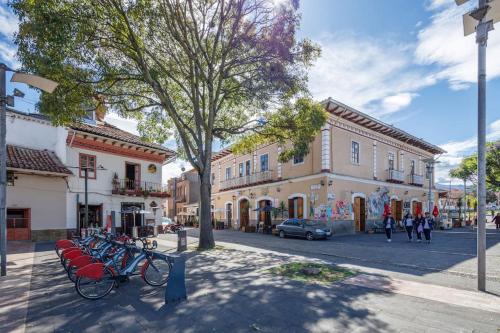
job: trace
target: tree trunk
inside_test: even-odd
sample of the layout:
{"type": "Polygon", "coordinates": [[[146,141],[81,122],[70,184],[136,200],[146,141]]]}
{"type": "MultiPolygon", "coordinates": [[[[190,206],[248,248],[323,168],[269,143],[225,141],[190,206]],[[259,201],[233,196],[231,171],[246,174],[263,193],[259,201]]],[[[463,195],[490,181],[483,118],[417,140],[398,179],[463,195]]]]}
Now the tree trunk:
{"type": "Polygon", "coordinates": [[[206,163],[207,167],[204,168],[203,173],[200,173],[200,197],[199,218],[200,224],[199,249],[209,249],[215,246],[212,227],[211,200],[211,169],[210,160],[206,163]]]}

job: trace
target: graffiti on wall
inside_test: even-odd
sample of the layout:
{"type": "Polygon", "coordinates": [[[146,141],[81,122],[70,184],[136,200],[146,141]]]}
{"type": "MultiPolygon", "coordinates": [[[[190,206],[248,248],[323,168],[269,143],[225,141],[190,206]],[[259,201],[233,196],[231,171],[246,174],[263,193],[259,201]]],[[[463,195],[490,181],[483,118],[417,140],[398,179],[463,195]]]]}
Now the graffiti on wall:
{"type": "Polygon", "coordinates": [[[389,189],[386,187],[381,187],[376,191],[371,193],[368,197],[368,217],[374,219],[379,218],[383,215],[384,209],[385,204],[390,204],[389,189]]]}
{"type": "Polygon", "coordinates": [[[335,219],[343,220],[344,219],[349,219],[351,218],[352,210],[352,204],[346,200],[337,200],[335,203],[333,215],[335,219]]]}

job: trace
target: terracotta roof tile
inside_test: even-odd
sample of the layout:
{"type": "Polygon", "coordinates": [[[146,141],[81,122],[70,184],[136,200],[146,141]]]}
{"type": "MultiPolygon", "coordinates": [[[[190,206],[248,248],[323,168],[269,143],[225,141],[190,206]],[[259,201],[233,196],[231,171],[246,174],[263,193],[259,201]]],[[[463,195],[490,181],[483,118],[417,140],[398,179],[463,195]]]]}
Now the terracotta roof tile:
{"type": "Polygon", "coordinates": [[[100,124],[100,122],[95,125],[86,124],[86,123],[81,122],[79,123],[75,123],[69,126],[71,128],[75,130],[89,133],[109,138],[123,141],[129,143],[160,150],[166,153],[171,156],[175,155],[175,152],[163,146],[157,144],[144,141],[140,137],[130,133],[122,130],[114,126],[104,122],[100,124]]]}
{"type": "Polygon", "coordinates": [[[40,150],[34,149],[11,145],[7,145],[7,168],[23,169],[27,170],[42,171],[65,174],[73,174],[70,170],[65,167],[54,152],[46,150],[40,150]]]}

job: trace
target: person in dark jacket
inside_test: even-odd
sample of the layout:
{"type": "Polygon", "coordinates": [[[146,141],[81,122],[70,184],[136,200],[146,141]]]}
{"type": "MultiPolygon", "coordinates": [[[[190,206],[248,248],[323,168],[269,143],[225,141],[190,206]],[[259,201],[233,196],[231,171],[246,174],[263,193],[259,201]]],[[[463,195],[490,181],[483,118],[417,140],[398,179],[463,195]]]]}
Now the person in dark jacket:
{"type": "Polygon", "coordinates": [[[414,221],[414,228],[416,232],[417,238],[417,242],[421,242],[422,241],[423,225],[425,221],[421,213],[418,213],[417,216],[414,221]]]}
{"type": "Polygon", "coordinates": [[[383,222],[383,226],[387,237],[387,241],[390,242],[391,242],[392,235],[392,231],[395,226],[395,221],[391,214],[392,213],[388,213],[385,218],[383,222]]]}
{"type": "Polygon", "coordinates": [[[427,212],[425,213],[425,217],[423,225],[423,232],[425,236],[425,238],[428,244],[432,243],[431,242],[431,231],[433,230],[434,222],[434,218],[429,214],[431,213],[427,212]]]}
{"type": "Polygon", "coordinates": [[[411,242],[413,241],[413,236],[414,222],[411,214],[409,213],[407,213],[404,218],[403,221],[403,225],[405,229],[407,232],[408,237],[408,241],[411,242]]]}
{"type": "Polygon", "coordinates": [[[500,213],[497,213],[495,217],[493,218],[491,222],[496,224],[496,229],[499,230],[500,230],[500,213]]]}

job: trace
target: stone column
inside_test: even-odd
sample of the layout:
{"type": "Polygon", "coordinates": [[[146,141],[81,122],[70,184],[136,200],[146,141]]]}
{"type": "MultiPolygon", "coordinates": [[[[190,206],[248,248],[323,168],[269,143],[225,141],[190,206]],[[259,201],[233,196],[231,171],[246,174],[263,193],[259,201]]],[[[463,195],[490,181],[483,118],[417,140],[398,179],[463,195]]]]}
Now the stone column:
{"type": "Polygon", "coordinates": [[[324,172],[330,172],[331,170],[331,163],[330,152],[331,148],[330,139],[330,128],[331,128],[329,124],[327,124],[322,128],[321,155],[321,171],[324,172]]]}
{"type": "MultiPolygon", "coordinates": [[[[277,168],[277,177],[278,179],[282,179],[282,164],[278,159],[277,168]]],[[[278,148],[278,158],[282,151],[282,149],[279,145],[278,148]]]]}

